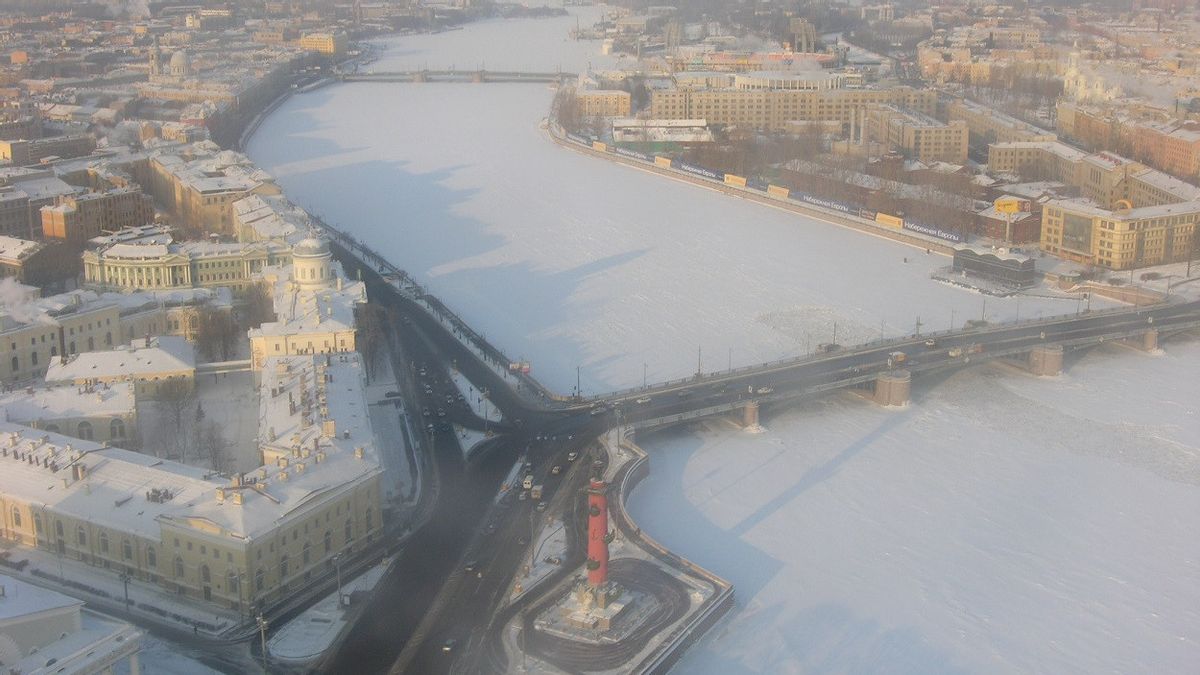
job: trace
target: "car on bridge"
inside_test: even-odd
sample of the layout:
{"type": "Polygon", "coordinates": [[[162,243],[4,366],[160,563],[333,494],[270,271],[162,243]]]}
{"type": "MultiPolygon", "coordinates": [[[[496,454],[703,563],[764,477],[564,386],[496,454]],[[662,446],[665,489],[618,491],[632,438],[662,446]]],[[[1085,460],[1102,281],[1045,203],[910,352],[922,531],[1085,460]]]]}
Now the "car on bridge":
{"type": "Polygon", "coordinates": [[[764,386],[759,388],[754,392],[761,395],[771,394],[775,390],[771,387],[767,386],[764,386]]]}
{"type": "Polygon", "coordinates": [[[648,396],[644,396],[636,399],[636,403],[641,404],[645,404],[651,402],[652,398],[648,396]]]}

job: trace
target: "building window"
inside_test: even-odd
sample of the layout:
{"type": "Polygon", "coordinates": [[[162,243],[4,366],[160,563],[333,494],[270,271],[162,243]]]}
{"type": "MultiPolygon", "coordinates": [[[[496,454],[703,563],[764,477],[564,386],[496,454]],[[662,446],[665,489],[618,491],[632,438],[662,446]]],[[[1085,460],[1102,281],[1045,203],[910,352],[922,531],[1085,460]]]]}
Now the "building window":
{"type": "Polygon", "coordinates": [[[200,569],[202,583],[207,584],[211,583],[211,575],[209,567],[206,565],[202,565],[200,569]]]}
{"type": "Polygon", "coordinates": [[[184,575],[184,564],[182,559],[180,556],[176,556],[174,560],[174,576],[177,578],[182,578],[184,575]]]}
{"type": "Polygon", "coordinates": [[[87,546],[87,536],[86,532],[82,526],[77,527],[77,544],[81,547],[87,546]]]}
{"type": "Polygon", "coordinates": [[[302,554],[302,561],[304,566],[307,567],[310,563],[310,543],[306,541],[303,547],[302,554]]]}
{"type": "Polygon", "coordinates": [[[77,431],[77,435],[80,439],[87,440],[93,440],[94,436],[92,426],[90,422],[84,421],[78,424],[77,431]]]}
{"type": "Polygon", "coordinates": [[[37,366],[39,363],[38,354],[35,350],[31,355],[31,362],[33,366],[37,366]]]}
{"type": "Polygon", "coordinates": [[[151,567],[156,567],[156,552],[154,548],[148,546],[147,551],[147,564],[151,567]]]}
{"type": "Polygon", "coordinates": [[[227,573],[227,584],[228,590],[232,593],[240,595],[240,576],[233,570],[229,570],[227,573]]]}
{"type": "Polygon", "coordinates": [[[344,527],[344,539],[347,545],[352,539],[352,522],[349,520],[347,520],[344,527]]]}
{"type": "Polygon", "coordinates": [[[12,509],[12,518],[13,526],[18,528],[22,526],[22,521],[21,514],[18,508],[14,506],[12,509]]]}
{"type": "Polygon", "coordinates": [[[287,577],[289,568],[289,559],[287,554],[283,554],[280,560],[279,566],[280,572],[280,580],[283,581],[287,577]]]}
{"type": "Polygon", "coordinates": [[[106,532],[101,532],[99,536],[100,549],[102,553],[107,554],[109,550],[108,542],[108,538],[106,532]]]}
{"type": "Polygon", "coordinates": [[[13,356],[11,359],[11,372],[16,373],[19,369],[19,360],[17,356],[13,356]]]}
{"type": "Polygon", "coordinates": [[[263,591],[265,584],[265,574],[262,569],[258,569],[255,574],[255,589],[257,593],[263,591]]]}
{"type": "Polygon", "coordinates": [[[125,434],[125,428],[123,420],[115,418],[110,421],[110,437],[115,438],[124,438],[125,434]]]}
{"type": "MultiPolygon", "coordinates": [[[[42,519],[40,514],[34,513],[34,526],[36,534],[40,534],[43,530],[42,519]]],[[[16,511],[14,506],[15,518],[19,522],[20,513],[16,511]]]]}
{"type": "Polygon", "coordinates": [[[129,540],[123,540],[122,545],[122,551],[123,559],[127,561],[132,560],[133,556],[132,545],[129,540]]]}
{"type": "Polygon", "coordinates": [[[332,547],[332,535],[330,531],[326,531],[324,535],[324,550],[326,554],[330,554],[332,547]]]}

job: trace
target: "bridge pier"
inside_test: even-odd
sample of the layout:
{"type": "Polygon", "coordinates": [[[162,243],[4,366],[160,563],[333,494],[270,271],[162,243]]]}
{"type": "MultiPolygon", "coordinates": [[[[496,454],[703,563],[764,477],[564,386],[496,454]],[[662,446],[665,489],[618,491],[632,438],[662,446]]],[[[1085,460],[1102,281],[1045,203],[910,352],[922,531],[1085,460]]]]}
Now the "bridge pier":
{"type": "Polygon", "coordinates": [[[1152,352],[1157,350],[1159,346],[1158,341],[1159,333],[1157,329],[1152,328],[1143,333],[1140,338],[1128,338],[1125,342],[1137,349],[1148,352],[1152,352]]]}
{"type": "Polygon", "coordinates": [[[878,404],[886,407],[901,406],[907,405],[910,400],[911,380],[911,373],[906,370],[894,370],[879,374],[875,381],[873,400],[878,404]]]}
{"type": "Polygon", "coordinates": [[[481,70],[473,72],[471,81],[474,83],[482,83],[486,82],[485,71],[481,70]]]}
{"type": "Polygon", "coordinates": [[[413,74],[412,81],[415,83],[424,83],[428,81],[428,76],[426,71],[422,70],[413,74]]]}
{"type": "Polygon", "coordinates": [[[745,428],[756,428],[759,424],[759,404],[757,400],[753,400],[747,402],[742,409],[742,426],[745,428]]]}
{"type": "Polygon", "coordinates": [[[1041,345],[1034,348],[1028,355],[1027,368],[1033,374],[1039,376],[1056,376],[1062,373],[1063,368],[1064,350],[1061,345],[1041,345]]]}

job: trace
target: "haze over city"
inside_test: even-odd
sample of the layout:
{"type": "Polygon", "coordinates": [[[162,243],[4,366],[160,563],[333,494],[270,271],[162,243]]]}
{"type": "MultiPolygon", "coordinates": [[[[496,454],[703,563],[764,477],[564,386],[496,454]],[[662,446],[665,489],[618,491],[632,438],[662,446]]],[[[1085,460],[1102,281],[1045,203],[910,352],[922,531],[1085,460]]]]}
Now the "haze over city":
{"type": "Polygon", "coordinates": [[[825,673],[1194,672],[1200,661],[1200,340],[1200,14],[1178,0],[1109,3],[855,2],[538,3],[285,0],[242,2],[0,0],[0,665],[12,673],[825,673]]]}

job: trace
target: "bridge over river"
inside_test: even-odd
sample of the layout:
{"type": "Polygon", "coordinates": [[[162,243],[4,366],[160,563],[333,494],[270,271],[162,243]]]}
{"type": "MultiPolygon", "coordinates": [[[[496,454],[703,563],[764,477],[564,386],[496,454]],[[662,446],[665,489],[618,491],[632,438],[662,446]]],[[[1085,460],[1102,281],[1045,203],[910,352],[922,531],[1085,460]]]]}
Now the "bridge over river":
{"type": "Polygon", "coordinates": [[[516,82],[539,83],[559,83],[577,78],[577,74],[562,71],[548,72],[471,70],[423,70],[376,72],[356,72],[339,74],[339,80],[347,82],[390,82],[397,83],[456,82],[483,83],[512,83],[516,82]]]}

